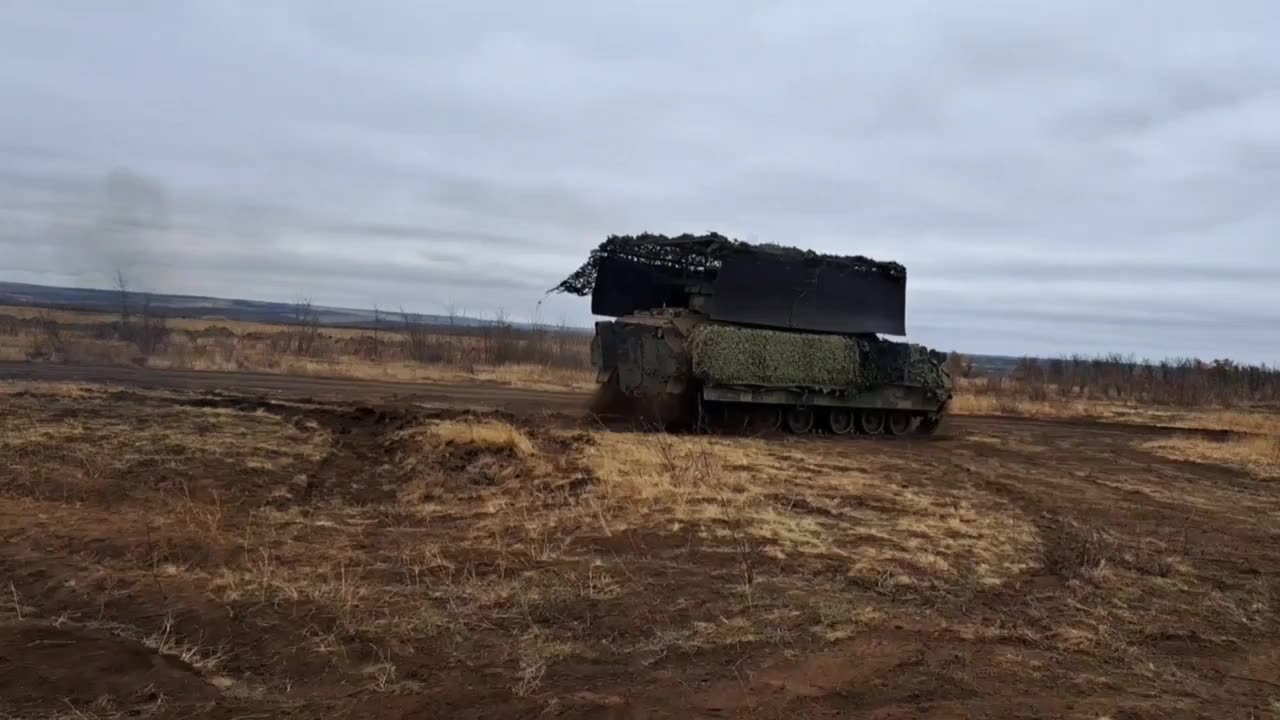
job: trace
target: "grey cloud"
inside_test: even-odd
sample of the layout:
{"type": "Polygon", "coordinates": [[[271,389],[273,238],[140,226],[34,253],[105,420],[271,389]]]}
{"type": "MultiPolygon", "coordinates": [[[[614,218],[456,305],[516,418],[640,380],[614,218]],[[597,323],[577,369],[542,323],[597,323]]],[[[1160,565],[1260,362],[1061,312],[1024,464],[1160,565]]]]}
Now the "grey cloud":
{"type": "Polygon", "coordinates": [[[452,239],[484,244],[496,248],[518,246],[526,242],[522,237],[457,229],[452,229],[419,225],[399,225],[375,222],[353,222],[313,220],[303,220],[300,227],[310,232],[353,237],[382,237],[413,240],[452,239]]]}
{"type": "Polygon", "coordinates": [[[344,3],[287,0],[271,3],[45,3],[21,0],[0,6],[0,101],[9,112],[0,114],[0,279],[101,281],[103,265],[129,261],[159,289],[285,300],[303,292],[326,304],[380,304],[430,311],[443,302],[526,312],[540,300],[579,323],[590,321],[585,301],[541,295],[609,232],[716,230],[749,238],[897,259],[908,265],[913,338],[971,350],[1173,352],[1269,359],[1280,354],[1272,308],[1279,308],[1280,210],[1272,198],[1280,180],[1280,12],[1270,0],[1159,4],[906,1],[878,6],[837,2],[542,2],[495,0],[450,4],[386,0],[357,10],[344,3]],[[163,189],[165,211],[139,221],[135,196],[128,233],[103,208],[106,175],[115,167],[163,189]]]}
{"type": "Polygon", "coordinates": [[[1053,129],[1072,139],[1098,140],[1114,136],[1134,135],[1201,115],[1227,111],[1263,96],[1280,81],[1273,69],[1263,73],[1244,68],[1228,76],[1200,71],[1170,73],[1163,77],[1154,77],[1149,85],[1135,88],[1129,96],[1111,98],[1108,102],[1089,105],[1064,115],[1053,124],[1053,129]]]}
{"type": "Polygon", "coordinates": [[[1106,281],[1118,283],[1135,283],[1184,286],[1188,283],[1214,283],[1270,286],[1280,277],[1280,257],[1268,260],[1264,263],[1232,263],[1220,258],[1191,259],[1078,257],[1074,258],[1040,259],[995,257],[989,260],[973,259],[917,262],[909,271],[909,275],[956,274],[975,284],[1009,281],[1044,283],[1090,281],[1106,281]]]}

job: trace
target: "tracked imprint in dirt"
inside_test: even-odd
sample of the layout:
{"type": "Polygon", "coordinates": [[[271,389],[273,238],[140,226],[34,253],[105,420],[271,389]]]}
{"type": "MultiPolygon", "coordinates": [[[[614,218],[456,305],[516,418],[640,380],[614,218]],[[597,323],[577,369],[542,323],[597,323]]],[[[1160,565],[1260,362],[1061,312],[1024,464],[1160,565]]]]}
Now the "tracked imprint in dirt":
{"type": "Polygon", "coordinates": [[[375,404],[362,405],[90,386],[10,385],[0,401],[0,717],[529,717],[1096,717],[1262,716],[1275,710],[1277,661],[1278,496],[1272,481],[1229,467],[1206,468],[1152,452],[1149,432],[959,418],[957,430],[941,441],[834,443],[803,437],[732,438],[647,432],[571,414],[537,415],[375,404]]]}

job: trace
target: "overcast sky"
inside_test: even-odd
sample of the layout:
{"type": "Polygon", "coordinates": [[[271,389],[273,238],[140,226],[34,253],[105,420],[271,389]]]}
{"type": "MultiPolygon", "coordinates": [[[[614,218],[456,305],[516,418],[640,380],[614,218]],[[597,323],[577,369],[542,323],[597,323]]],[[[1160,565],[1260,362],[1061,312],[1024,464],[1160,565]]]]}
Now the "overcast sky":
{"type": "MultiPolygon", "coordinates": [[[[322,304],[435,311],[446,305],[529,318],[543,295],[609,233],[702,231],[896,260],[907,265],[909,337],[945,349],[1013,353],[1124,352],[1280,361],[1280,7],[1274,0],[874,2],[717,0],[609,2],[430,1],[0,0],[0,280],[101,287],[119,266],[150,290],[289,301],[305,295],[322,304]]],[[[589,324],[588,301],[556,295],[544,301],[543,318],[589,324]]]]}

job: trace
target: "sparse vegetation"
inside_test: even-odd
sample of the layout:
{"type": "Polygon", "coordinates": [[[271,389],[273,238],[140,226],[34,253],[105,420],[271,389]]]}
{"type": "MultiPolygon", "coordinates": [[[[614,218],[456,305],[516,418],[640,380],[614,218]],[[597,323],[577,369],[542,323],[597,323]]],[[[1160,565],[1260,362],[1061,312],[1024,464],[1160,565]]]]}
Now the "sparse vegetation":
{"type": "Polygon", "coordinates": [[[1242,365],[1223,358],[1209,362],[1193,359],[1152,362],[1114,354],[1095,358],[1076,356],[1052,359],[1022,358],[1009,376],[989,375],[979,378],[973,376],[972,363],[954,353],[949,363],[954,376],[972,379],[962,385],[972,394],[1011,397],[1036,403],[1058,400],[1065,402],[1078,401],[1178,407],[1229,407],[1280,403],[1280,369],[1262,365],[1242,365]]]}
{"type": "MultiPolygon", "coordinates": [[[[477,326],[451,310],[449,323],[432,325],[402,310],[398,321],[384,322],[381,312],[369,329],[322,328],[312,304],[304,299],[295,304],[295,322],[286,326],[166,318],[153,310],[147,296],[134,293],[122,275],[120,317],[114,320],[99,314],[0,307],[0,360],[30,360],[93,364],[144,365],[157,368],[256,372],[404,381],[478,381],[540,389],[592,390],[596,385],[589,358],[590,335],[563,325],[516,327],[501,314],[477,326]]],[[[1272,409],[1280,405],[1280,376],[1271,367],[1188,360],[1150,364],[1119,356],[1021,361],[1010,375],[983,374],[969,357],[953,352],[946,363],[957,385],[952,413],[1076,418],[1195,428],[1216,428],[1280,435],[1280,421],[1272,409]]]]}
{"type": "Polygon", "coordinates": [[[1280,371],[1266,366],[1244,366],[1223,360],[1208,363],[1192,360],[1158,363],[1141,363],[1118,355],[1089,360],[1079,357],[1046,361],[1024,357],[1011,375],[960,376],[956,383],[956,396],[951,408],[954,413],[969,415],[1001,415],[1052,418],[1067,418],[1203,429],[1217,429],[1280,436],[1280,371]]]}
{"type": "Polygon", "coordinates": [[[325,328],[319,324],[318,315],[309,299],[296,302],[294,321],[288,326],[166,318],[154,309],[147,295],[140,299],[125,287],[119,318],[99,314],[0,307],[0,360],[31,360],[87,364],[144,365],[155,368],[274,373],[404,381],[485,381],[534,387],[588,389],[595,383],[588,356],[590,336],[565,326],[520,328],[500,317],[487,324],[427,325],[416,316],[402,312],[400,324],[378,322],[368,329],[325,328]]]}
{"type": "MultiPolygon", "coordinates": [[[[967,419],[968,429],[942,441],[891,444],[666,435],[553,417],[120,391],[93,385],[7,384],[0,387],[0,647],[66,641],[110,662],[114,681],[8,686],[0,672],[0,717],[192,715],[213,701],[242,709],[242,716],[303,710],[323,716],[351,698],[411,698],[414,706],[500,708],[526,715],[576,708],[587,714],[624,702],[794,717],[807,702],[848,713],[895,706],[897,697],[982,697],[986,709],[1041,705],[1064,685],[1105,699],[1098,714],[1176,695],[1181,708],[1265,707],[1267,650],[1279,634],[1272,548],[1280,498],[1280,421],[1267,408],[1275,391],[1270,370],[1219,364],[1130,366],[1120,361],[1047,364],[1025,360],[1011,377],[983,376],[962,356],[951,359],[958,414],[1102,419],[1183,429],[1136,435],[1122,426],[1072,428],[967,419]],[[1242,652],[1261,659],[1232,674],[1253,691],[1223,688],[1223,676],[1197,669],[1207,656],[1224,667],[1242,652]],[[162,656],[180,669],[160,671],[136,658],[162,656]],[[696,686],[671,680],[691,672],[707,678],[696,686]],[[869,695],[848,695],[849,684],[880,688],[869,695]]],[[[14,309],[0,313],[0,357],[401,380],[484,380],[519,387],[589,389],[588,336],[567,328],[518,328],[501,316],[486,325],[430,326],[405,312],[364,330],[321,327],[309,302],[300,300],[293,323],[277,326],[161,318],[144,297],[122,287],[120,317],[14,309]]],[[[40,662],[69,663],[52,644],[40,662]]]]}
{"type": "Polygon", "coordinates": [[[401,706],[444,715],[457,706],[517,716],[572,710],[590,716],[625,702],[643,708],[713,709],[736,716],[864,713],[937,701],[957,711],[1011,713],[1033,701],[1039,711],[1089,696],[1091,717],[1143,706],[1161,717],[1177,709],[1222,716],[1268,707],[1274,646],[1280,631],[1271,580],[1280,561],[1271,539],[1280,504],[1273,479],[1228,458],[1166,459],[1189,436],[974,419],[945,442],[795,441],[675,436],[583,421],[390,406],[377,408],[12,382],[0,388],[0,588],[0,647],[17,648],[26,665],[0,673],[0,715],[49,717],[72,708],[86,716],[197,715],[213,703],[233,716],[327,716],[356,702],[369,717],[401,706]],[[50,669],[75,667],[72,683],[50,669]]]}
{"type": "Polygon", "coordinates": [[[1247,471],[1261,478],[1280,479],[1280,436],[1270,435],[1247,435],[1243,436],[1214,439],[1197,436],[1176,436],[1150,441],[1143,446],[1163,456],[1184,461],[1226,465],[1247,471]]]}

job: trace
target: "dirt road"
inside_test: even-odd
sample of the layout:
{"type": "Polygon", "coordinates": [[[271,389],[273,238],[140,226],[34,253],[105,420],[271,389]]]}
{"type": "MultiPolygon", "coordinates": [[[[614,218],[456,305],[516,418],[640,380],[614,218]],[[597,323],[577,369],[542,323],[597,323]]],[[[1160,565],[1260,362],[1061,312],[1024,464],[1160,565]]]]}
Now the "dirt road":
{"type": "MultiPolygon", "coordinates": [[[[376,381],[360,379],[254,373],[233,373],[109,366],[0,362],[0,381],[70,382],[128,386],[141,389],[256,396],[266,399],[395,405],[414,404],[461,409],[498,410],[524,415],[551,413],[576,415],[588,410],[590,395],[582,392],[527,389],[491,383],[443,383],[376,381]]],[[[1163,435],[1174,428],[1100,422],[1093,420],[1046,420],[985,416],[954,417],[948,425],[958,432],[1017,432],[1028,425],[1051,427],[1085,433],[1163,435]]],[[[1183,427],[1176,430],[1221,439],[1230,433],[1216,430],[1199,430],[1183,427]]]]}
{"type": "Polygon", "coordinates": [[[252,373],[229,373],[105,366],[68,365],[35,363],[0,363],[0,380],[98,383],[126,385],[139,388],[207,392],[233,392],[239,394],[258,394],[266,397],[296,399],[305,398],[329,401],[394,403],[407,402],[528,412],[532,411],[571,412],[587,408],[588,397],[585,393],[530,390],[494,384],[442,384],[397,382],[252,373]]]}

